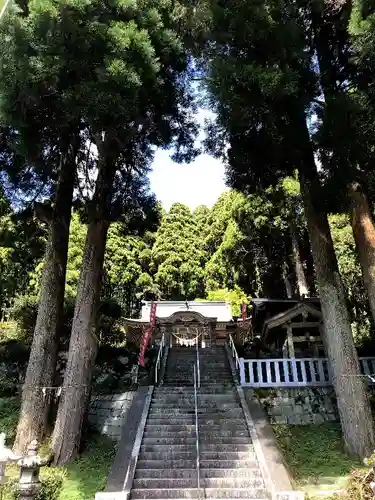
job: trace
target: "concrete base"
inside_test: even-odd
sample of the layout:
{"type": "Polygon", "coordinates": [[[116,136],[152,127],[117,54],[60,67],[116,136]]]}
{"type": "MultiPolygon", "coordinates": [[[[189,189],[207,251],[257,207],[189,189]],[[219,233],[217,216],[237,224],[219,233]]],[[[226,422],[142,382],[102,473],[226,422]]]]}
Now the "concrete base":
{"type": "Polygon", "coordinates": [[[304,500],[305,496],[305,493],[301,491],[280,491],[275,494],[274,499],[275,500],[304,500]]]}
{"type": "Polygon", "coordinates": [[[95,494],[95,500],[128,500],[129,496],[129,494],[124,492],[100,492],[95,494]]]}

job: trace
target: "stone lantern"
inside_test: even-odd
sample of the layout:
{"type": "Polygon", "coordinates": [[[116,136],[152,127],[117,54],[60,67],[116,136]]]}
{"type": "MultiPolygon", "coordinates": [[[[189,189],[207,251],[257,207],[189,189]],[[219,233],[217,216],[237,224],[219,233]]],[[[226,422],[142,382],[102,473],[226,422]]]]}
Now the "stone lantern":
{"type": "Polygon", "coordinates": [[[38,442],[35,440],[30,443],[28,447],[27,455],[19,460],[17,462],[20,467],[19,491],[20,493],[19,500],[29,500],[34,499],[41,488],[41,483],[39,478],[40,468],[48,462],[48,459],[43,459],[37,455],[38,447],[38,442]]]}

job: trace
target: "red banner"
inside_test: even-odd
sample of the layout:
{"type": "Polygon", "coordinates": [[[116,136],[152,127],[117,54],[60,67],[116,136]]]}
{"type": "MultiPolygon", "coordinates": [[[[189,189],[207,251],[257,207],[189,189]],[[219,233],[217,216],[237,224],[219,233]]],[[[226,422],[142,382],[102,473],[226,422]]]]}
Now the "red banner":
{"type": "Polygon", "coordinates": [[[144,358],[146,350],[153,333],[156,323],[156,303],[152,301],[151,305],[150,318],[150,325],[144,330],[141,341],[140,346],[140,350],[139,355],[138,364],[143,367],[145,366],[145,360],[144,358]]]}
{"type": "Polygon", "coordinates": [[[247,317],[247,306],[245,302],[243,302],[241,308],[242,320],[245,321],[247,317]]]}

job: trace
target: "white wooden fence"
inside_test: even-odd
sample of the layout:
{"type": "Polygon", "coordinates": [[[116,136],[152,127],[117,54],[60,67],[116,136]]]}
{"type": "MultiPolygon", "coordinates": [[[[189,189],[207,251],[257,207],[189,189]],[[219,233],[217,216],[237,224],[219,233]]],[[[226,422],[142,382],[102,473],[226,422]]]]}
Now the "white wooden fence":
{"type": "MultiPolygon", "coordinates": [[[[303,358],[259,359],[247,359],[239,358],[239,370],[241,386],[256,387],[292,387],[315,386],[328,386],[332,385],[331,373],[328,359],[324,358],[303,358]]],[[[364,357],[360,359],[361,370],[370,384],[375,382],[375,357],[364,357]]]]}

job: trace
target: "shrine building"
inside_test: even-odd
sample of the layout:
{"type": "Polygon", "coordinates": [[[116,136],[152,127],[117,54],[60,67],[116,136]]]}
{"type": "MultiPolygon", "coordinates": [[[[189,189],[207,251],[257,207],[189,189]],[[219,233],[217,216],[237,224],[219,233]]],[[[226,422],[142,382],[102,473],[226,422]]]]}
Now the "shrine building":
{"type": "MultiPolygon", "coordinates": [[[[250,317],[243,320],[232,316],[230,303],[223,301],[156,301],[156,326],[152,342],[158,344],[163,334],[166,342],[170,347],[181,346],[193,346],[197,344],[201,347],[224,344],[227,340],[230,333],[236,342],[240,342],[250,329],[250,317]]],[[[123,323],[126,329],[128,341],[139,345],[143,331],[150,326],[151,302],[143,302],[140,319],[124,319],[123,323]]]]}

